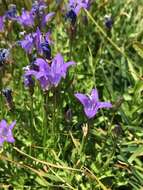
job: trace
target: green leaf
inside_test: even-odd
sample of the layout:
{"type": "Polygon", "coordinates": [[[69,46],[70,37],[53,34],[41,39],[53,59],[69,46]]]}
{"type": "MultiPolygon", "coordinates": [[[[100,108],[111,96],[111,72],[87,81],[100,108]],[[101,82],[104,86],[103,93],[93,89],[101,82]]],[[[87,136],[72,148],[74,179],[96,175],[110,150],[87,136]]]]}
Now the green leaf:
{"type": "Polygon", "coordinates": [[[46,187],[50,185],[49,184],[43,177],[36,177],[36,179],[34,180],[38,181],[36,182],[42,186],[46,187]]]}
{"type": "Polygon", "coordinates": [[[133,154],[132,154],[128,160],[128,161],[130,164],[137,158],[135,157],[142,156],[143,156],[143,146],[138,148],[137,149],[133,154]]]}
{"type": "Polygon", "coordinates": [[[141,44],[141,43],[137,41],[133,43],[133,47],[140,57],[143,58],[143,44],[141,44]]]}

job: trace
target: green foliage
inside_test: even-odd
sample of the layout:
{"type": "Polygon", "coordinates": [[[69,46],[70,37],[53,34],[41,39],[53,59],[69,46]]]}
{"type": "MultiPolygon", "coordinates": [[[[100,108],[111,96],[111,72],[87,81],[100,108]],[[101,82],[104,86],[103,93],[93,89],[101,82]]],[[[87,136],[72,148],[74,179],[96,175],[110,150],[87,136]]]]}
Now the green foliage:
{"type": "MultiPolygon", "coordinates": [[[[52,29],[52,36],[54,43],[52,46],[52,57],[59,51],[64,55],[64,61],[73,60],[78,64],[70,70],[67,76],[56,89],[48,92],[48,99],[44,98],[44,95],[37,81],[32,98],[29,92],[24,86],[23,81],[23,67],[27,66],[29,62],[29,57],[19,46],[15,45],[15,41],[21,39],[20,32],[20,26],[15,23],[12,32],[0,33],[1,47],[11,47],[11,57],[10,64],[6,65],[4,73],[0,72],[1,82],[0,90],[8,86],[13,89],[13,97],[15,106],[14,110],[9,110],[6,105],[4,97],[0,93],[0,120],[4,118],[8,121],[16,120],[17,123],[14,129],[15,144],[5,144],[0,150],[0,188],[17,190],[32,189],[45,190],[49,189],[100,190],[100,189],[107,190],[111,189],[119,190],[123,189],[128,190],[141,190],[143,186],[143,81],[143,38],[142,34],[143,12],[143,4],[142,0],[135,1],[131,0],[110,1],[100,0],[94,1],[89,11],[82,10],[78,16],[76,32],[73,39],[70,38],[69,27],[69,23],[65,21],[62,7],[56,5],[55,1],[46,0],[49,5],[49,11],[54,11],[57,7],[55,19],[44,28],[43,32],[52,29]],[[79,103],[74,96],[75,92],[88,93],[95,87],[99,90],[100,100],[104,101],[109,100],[114,104],[112,110],[100,110],[92,121],[88,121],[83,112],[83,108],[79,103]],[[104,15],[111,14],[114,22],[110,32],[104,25],[104,15]],[[72,119],[68,120],[66,118],[67,107],[72,110],[72,119]],[[47,111],[45,115],[45,104],[47,111]]],[[[29,1],[23,1],[24,5],[17,0],[17,4],[19,9],[23,6],[28,7],[29,1]]]]}

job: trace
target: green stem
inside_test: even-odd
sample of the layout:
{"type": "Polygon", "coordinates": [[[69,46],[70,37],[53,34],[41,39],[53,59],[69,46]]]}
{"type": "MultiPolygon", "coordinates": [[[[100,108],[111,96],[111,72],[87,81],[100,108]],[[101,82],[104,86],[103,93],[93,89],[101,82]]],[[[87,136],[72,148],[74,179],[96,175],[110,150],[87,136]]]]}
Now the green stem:
{"type": "Polygon", "coordinates": [[[46,144],[47,135],[48,125],[48,119],[47,121],[48,115],[48,108],[47,110],[48,106],[47,108],[48,104],[48,100],[49,96],[47,92],[45,92],[44,95],[44,100],[43,104],[44,102],[43,108],[44,108],[43,123],[43,145],[45,148],[46,144]]]}

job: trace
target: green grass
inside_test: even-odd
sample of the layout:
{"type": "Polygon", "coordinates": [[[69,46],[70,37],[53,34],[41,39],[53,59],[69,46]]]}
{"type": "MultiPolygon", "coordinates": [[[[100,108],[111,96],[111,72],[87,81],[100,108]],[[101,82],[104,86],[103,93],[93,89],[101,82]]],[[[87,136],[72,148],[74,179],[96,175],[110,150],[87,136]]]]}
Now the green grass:
{"type": "MultiPolygon", "coordinates": [[[[20,47],[14,46],[11,50],[11,63],[5,66],[4,73],[0,72],[1,82],[1,88],[11,87],[13,91],[13,97],[15,108],[11,111],[7,108],[4,97],[0,94],[0,120],[5,119],[10,123],[14,120],[18,121],[13,131],[16,143],[12,144],[5,143],[0,150],[0,189],[28,190],[39,189],[37,190],[52,189],[103,190],[111,189],[114,190],[141,190],[143,186],[143,72],[143,31],[142,27],[143,21],[143,0],[95,0],[89,11],[82,10],[78,18],[76,32],[73,39],[70,38],[69,31],[69,23],[65,21],[63,14],[53,1],[50,1],[49,11],[57,10],[56,16],[47,26],[42,32],[52,29],[52,36],[54,43],[52,46],[52,55],[55,56],[57,52],[61,52],[64,57],[65,61],[73,60],[78,64],[74,67],[70,68],[68,75],[60,84],[57,88],[44,95],[37,81],[33,96],[31,97],[29,91],[24,87],[23,80],[23,69],[29,62],[28,56],[20,47]],[[93,120],[89,122],[84,114],[82,105],[78,102],[74,96],[75,92],[88,93],[95,87],[98,89],[101,101],[111,101],[113,105],[113,109],[99,111],[93,120]],[[112,30],[109,32],[104,25],[104,15],[111,14],[114,22],[112,30]],[[72,117],[70,121],[67,121],[65,115],[68,106],[72,111],[72,117]],[[84,21],[86,15],[87,19],[86,24],[84,21]],[[118,129],[116,125],[121,126],[118,129]],[[87,135],[84,133],[88,130],[87,135]]],[[[23,30],[16,23],[10,33],[8,27],[5,33],[0,33],[1,47],[8,48],[21,38],[19,32],[23,30]]]]}

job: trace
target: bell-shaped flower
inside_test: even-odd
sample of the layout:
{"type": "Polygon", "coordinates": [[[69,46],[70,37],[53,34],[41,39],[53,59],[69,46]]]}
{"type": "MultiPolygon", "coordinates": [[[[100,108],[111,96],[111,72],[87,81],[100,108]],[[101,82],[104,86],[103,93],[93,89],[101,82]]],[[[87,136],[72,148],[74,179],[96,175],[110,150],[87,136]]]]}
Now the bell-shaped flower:
{"type": "Polygon", "coordinates": [[[5,120],[1,120],[0,125],[0,146],[2,146],[5,141],[7,142],[14,143],[15,141],[14,136],[13,138],[12,130],[16,123],[16,121],[14,121],[8,126],[7,122],[5,120]]]}
{"type": "Polygon", "coordinates": [[[112,106],[113,105],[109,102],[100,102],[99,99],[98,93],[97,89],[93,89],[91,92],[91,95],[88,96],[81,93],[76,93],[75,96],[81,103],[83,105],[85,114],[89,119],[94,117],[99,109],[104,108],[111,108],[112,106]]]}

